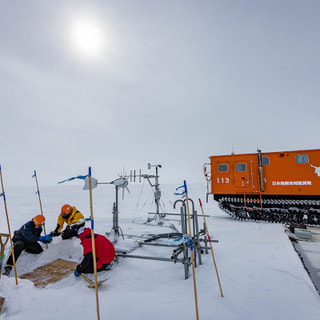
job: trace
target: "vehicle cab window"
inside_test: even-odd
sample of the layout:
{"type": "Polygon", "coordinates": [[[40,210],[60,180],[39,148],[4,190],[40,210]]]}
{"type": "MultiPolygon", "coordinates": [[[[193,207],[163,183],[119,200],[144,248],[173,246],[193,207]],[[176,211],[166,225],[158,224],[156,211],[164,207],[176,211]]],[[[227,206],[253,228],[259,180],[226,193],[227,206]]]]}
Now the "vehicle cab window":
{"type": "Polygon", "coordinates": [[[237,163],[236,166],[236,171],[239,172],[245,172],[247,169],[247,167],[245,163],[237,163]]]}
{"type": "Polygon", "coordinates": [[[223,173],[224,172],[228,172],[228,165],[226,164],[219,164],[218,167],[218,172],[223,173]]]}
{"type": "Polygon", "coordinates": [[[310,162],[309,161],[308,156],[307,154],[297,154],[299,155],[295,155],[295,160],[297,164],[301,164],[310,162]]]}

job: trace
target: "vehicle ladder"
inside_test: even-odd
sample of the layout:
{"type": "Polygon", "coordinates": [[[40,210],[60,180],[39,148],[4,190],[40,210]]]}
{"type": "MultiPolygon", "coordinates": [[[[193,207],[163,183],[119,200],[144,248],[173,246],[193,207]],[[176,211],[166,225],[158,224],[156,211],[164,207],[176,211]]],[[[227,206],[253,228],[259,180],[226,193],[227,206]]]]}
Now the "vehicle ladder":
{"type": "MultiPolygon", "coordinates": [[[[260,191],[259,193],[259,198],[257,199],[248,199],[246,193],[244,193],[244,205],[247,210],[259,210],[259,211],[263,209],[262,202],[262,196],[260,191]],[[260,204],[260,207],[254,206],[247,206],[247,204],[252,204],[254,205],[255,203],[260,204]]],[[[252,193],[249,194],[252,195],[252,193]]]]}

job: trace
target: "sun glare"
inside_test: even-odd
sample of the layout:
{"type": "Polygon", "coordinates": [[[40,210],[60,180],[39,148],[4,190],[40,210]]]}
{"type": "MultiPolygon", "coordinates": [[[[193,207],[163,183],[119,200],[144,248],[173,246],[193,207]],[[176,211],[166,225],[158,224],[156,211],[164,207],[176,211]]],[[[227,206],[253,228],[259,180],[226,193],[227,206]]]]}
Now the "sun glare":
{"type": "Polygon", "coordinates": [[[100,57],[98,56],[102,54],[104,43],[104,38],[101,29],[96,25],[92,21],[80,20],[73,24],[72,33],[72,37],[75,48],[79,54],[89,57],[94,58],[100,57]]]}

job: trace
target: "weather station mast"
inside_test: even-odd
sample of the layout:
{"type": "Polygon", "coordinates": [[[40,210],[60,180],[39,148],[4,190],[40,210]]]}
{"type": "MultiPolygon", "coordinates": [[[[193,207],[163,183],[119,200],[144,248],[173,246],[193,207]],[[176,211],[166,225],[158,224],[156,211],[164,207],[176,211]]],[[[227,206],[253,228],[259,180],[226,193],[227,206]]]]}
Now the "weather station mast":
{"type": "Polygon", "coordinates": [[[156,169],[156,174],[155,176],[149,175],[145,175],[145,177],[148,181],[150,185],[150,186],[155,188],[154,192],[154,196],[156,207],[156,213],[160,218],[160,205],[161,191],[159,187],[159,181],[158,168],[162,168],[160,164],[156,165],[152,165],[149,163],[148,162],[148,167],[149,171],[152,167],[155,167],[156,169]],[[155,179],[155,183],[153,186],[149,178],[153,178],[155,179]]]}
{"type": "Polygon", "coordinates": [[[141,182],[141,178],[142,178],[148,181],[151,188],[154,188],[154,199],[156,207],[156,212],[150,212],[147,214],[154,214],[154,218],[148,218],[148,222],[152,221],[150,220],[155,220],[163,218],[166,216],[166,213],[160,213],[160,205],[161,193],[159,181],[159,170],[162,166],[159,164],[154,165],[150,163],[148,163],[148,169],[155,168],[155,175],[153,174],[145,174],[141,173],[141,168],[139,174],[136,175],[136,171],[130,171],[130,181],[136,182],[135,181],[137,177],[139,178],[139,182],[141,182]]]}

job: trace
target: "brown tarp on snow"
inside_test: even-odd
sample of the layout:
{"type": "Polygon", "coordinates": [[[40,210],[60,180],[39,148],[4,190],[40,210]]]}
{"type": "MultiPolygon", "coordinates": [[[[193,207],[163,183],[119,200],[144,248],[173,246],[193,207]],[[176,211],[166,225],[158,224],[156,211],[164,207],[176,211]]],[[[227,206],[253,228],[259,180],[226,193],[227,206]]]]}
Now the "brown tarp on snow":
{"type": "Polygon", "coordinates": [[[59,281],[68,275],[75,269],[78,263],[62,259],[57,259],[28,273],[21,276],[19,278],[31,280],[37,288],[45,288],[48,284],[57,282],[59,281]]]}
{"type": "Polygon", "coordinates": [[[1,297],[0,298],[0,313],[1,313],[3,305],[5,301],[5,298],[1,297]]]}

